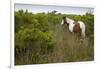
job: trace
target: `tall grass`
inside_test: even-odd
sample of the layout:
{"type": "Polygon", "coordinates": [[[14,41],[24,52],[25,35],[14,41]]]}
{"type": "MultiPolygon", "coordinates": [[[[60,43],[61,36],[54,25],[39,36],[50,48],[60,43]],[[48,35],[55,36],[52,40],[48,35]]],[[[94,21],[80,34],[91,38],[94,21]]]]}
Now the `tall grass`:
{"type": "Polygon", "coordinates": [[[94,60],[94,35],[93,25],[94,18],[93,20],[93,15],[85,15],[81,16],[75,15],[70,15],[67,17],[71,17],[73,19],[78,20],[78,18],[83,21],[86,25],[86,37],[82,42],[81,38],[80,33],[77,33],[73,34],[69,32],[68,27],[69,26],[63,25],[63,27],[60,23],[63,15],[48,13],[49,14],[41,13],[33,14],[28,12],[26,13],[21,10],[17,12],[15,12],[15,49],[15,65],[19,65],[34,64],[54,63],[67,62],[83,61],[87,61],[94,60]]]}

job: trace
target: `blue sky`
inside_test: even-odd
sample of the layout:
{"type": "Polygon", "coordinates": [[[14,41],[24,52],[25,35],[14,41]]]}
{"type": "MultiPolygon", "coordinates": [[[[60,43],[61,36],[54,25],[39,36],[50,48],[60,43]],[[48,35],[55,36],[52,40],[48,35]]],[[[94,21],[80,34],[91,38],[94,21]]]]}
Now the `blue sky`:
{"type": "Polygon", "coordinates": [[[42,5],[28,4],[21,4],[15,3],[15,9],[13,10],[17,11],[21,9],[23,9],[25,12],[26,8],[29,12],[37,13],[46,12],[44,13],[50,12],[54,10],[58,11],[58,13],[67,14],[71,14],[82,15],[86,13],[86,12],[90,12],[90,10],[93,14],[94,12],[94,8],[81,7],[77,7],[65,6],[60,6],[46,5],[42,5]]]}

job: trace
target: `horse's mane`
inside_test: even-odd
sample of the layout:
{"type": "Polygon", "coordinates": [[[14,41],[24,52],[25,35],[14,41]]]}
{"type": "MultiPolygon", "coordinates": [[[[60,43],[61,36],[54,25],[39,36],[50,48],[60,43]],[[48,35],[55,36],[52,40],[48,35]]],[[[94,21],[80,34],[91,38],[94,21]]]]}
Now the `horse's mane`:
{"type": "Polygon", "coordinates": [[[74,21],[74,20],[67,17],[65,17],[69,20],[74,21]]]}
{"type": "Polygon", "coordinates": [[[74,22],[74,20],[67,17],[66,17],[68,21],[73,22],[74,22]]]}

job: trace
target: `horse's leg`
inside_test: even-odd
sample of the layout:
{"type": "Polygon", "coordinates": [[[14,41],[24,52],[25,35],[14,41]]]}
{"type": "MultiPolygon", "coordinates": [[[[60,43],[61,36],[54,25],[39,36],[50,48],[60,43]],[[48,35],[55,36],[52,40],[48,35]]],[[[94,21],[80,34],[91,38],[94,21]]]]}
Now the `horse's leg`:
{"type": "Polygon", "coordinates": [[[83,43],[85,37],[84,33],[81,32],[81,35],[80,42],[83,43]]]}
{"type": "Polygon", "coordinates": [[[81,30],[81,34],[82,38],[85,38],[85,28],[84,26],[81,30]]]}
{"type": "Polygon", "coordinates": [[[85,27],[82,27],[81,30],[81,36],[82,38],[80,40],[81,43],[83,43],[85,39],[85,27]]]}
{"type": "Polygon", "coordinates": [[[85,32],[82,32],[81,34],[82,38],[85,38],[85,32]]]}

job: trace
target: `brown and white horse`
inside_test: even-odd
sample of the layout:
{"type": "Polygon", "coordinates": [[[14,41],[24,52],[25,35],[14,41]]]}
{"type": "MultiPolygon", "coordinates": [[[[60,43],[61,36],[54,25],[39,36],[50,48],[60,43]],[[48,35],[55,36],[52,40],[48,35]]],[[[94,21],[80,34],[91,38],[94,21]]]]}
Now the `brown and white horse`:
{"type": "Polygon", "coordinates": [[[85,36],[85,24],[81,21],[75,21],[65,16],[62,18],[62,20],[61,25],[66,24],[69,26],[68,29],[69,27],[69,31],[73,33],[74,32],[81,32],[82,37],[84,38],[85,36]]]}

